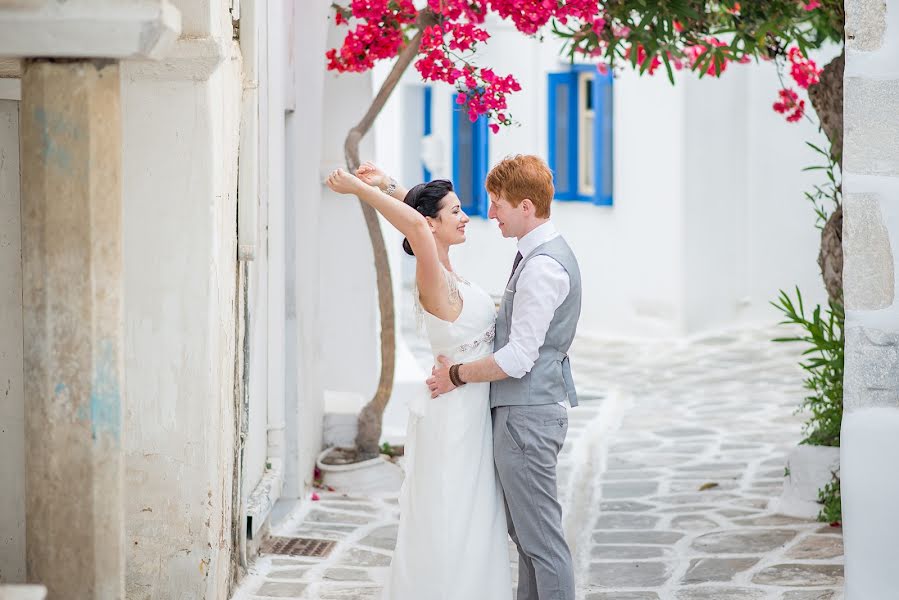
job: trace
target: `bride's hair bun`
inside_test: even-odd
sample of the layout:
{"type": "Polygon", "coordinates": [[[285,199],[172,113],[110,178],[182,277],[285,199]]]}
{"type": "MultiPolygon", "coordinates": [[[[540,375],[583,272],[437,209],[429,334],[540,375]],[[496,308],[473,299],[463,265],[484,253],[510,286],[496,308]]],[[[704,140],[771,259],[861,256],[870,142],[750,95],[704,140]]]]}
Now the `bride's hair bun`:
{"type": "MultiPolygon", "coordinates": [[[[442,200],[449,193],[453,191],[453,184],[448,180],[440,179],[416,185],[408,191],[403,201],[426,217],[436,218],[442,206],[442,200]]],[[[415,256],[408,239],[403,239],[403,249],[408,255],[415,256]]]]}

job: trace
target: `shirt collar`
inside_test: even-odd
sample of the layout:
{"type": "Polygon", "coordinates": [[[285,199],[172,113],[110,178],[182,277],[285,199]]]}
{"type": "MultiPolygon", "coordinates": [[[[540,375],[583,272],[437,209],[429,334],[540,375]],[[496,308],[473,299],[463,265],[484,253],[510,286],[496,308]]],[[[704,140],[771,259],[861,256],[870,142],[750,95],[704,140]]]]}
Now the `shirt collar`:
{"type": "Polygon", "coordinates": [[[552,239],[558,235],[556,230],[551,221],[547,222],[537,227],[521,238],[518,242],[518,250],[524,258],[528,256],[534,249],[552,239]]]}

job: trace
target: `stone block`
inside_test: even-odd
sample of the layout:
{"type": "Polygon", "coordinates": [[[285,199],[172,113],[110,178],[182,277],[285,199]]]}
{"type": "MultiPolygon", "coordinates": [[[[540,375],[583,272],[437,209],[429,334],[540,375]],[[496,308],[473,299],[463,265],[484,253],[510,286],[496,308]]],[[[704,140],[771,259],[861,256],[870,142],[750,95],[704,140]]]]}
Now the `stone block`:
{"type": "Polygon", "coordinates": [[[845,85],[845,114],[844,169],[847,173],[874,175],[899,175],[899,146],[896,142],[899,137],[899,113],[896,109],[899,104],[899,80],[878,80],[856,77],[847,77],[845,85]]]}
{"type": "Polygon", "coordinates": [[[602,544],[642,544],[665,545],[673,544],[682,538],[684,534],[678,532],[666,531],[603,531],[593,534],[593,539],[595,543],[602,544]]]}
{"type": "Polygon", "coordinates": [[[894,261],[891,249],[890,234],[883,222],[880,205],[881,198],[875,194],[847,194],[844,201],[843,242],[844,260],[843,283],[846,308],[852,310],[876,310],[886,308],[893,304],[895,293],[895,284],[894,261]]]}
{"type": "Polygon", "coordinates": [[[627,530],[652,529],[660,518],[656,516],[636,514],[606,514],[600,516],[596,525],[595,529],[600,530],[627,530]]]}
{"type": "Polygon", "coordinates": [[[785,592],[781,598],[781,600],[836,600],[837,596],[837,592],[834,590],[797,590],[785,592]]]}
{"type": "Polygon", "coordinates": [[[600,562],[591,564],[589,572],[589,580],[591,584],[607,588],[630,588],[657,587],[662,585],[669,579],[671,572],[671,566],[662,562],[600,562]]]}
{"type": "Polygon", "coordinates": [[[262,596],[285,598],[297,598],[302,595],[308,585],[303,583],[283,582],[272,582],[270,581],[263,584],[256,593],[262,596]]]}
{"type": "Polygon", "coordinates": [[[813,535],[802,540],[787,552],[786,556],[792,559],[831,559],[838,558],[843,556],[843,545],[841,536],[829,535],[813,535]]]}
{"type": "Polygon", "coordinates": [[[752,580],[755,584],[797,587],[809,587],[841,585],[843,581],[843,565],[797,564],[778,564],[766,568],[757,573],[752,580]]]}
{"type": "Polygon", "coordinates": [[[715,529],[719,527],[718,523],[702,515],[692,515],[688,514],[679,516],[672,519],[671,528],[690,532],[705,531],[715,529]]]}
{"type": "Polygon", "coordinates": [[[619,560],[626,559],[630,560],[635,559],[647,559],[664,558],[670,556],[671,552],[669,548],[662,546],[647,546],[639,545],[635,546],[621,545],[607,545],[601,544],[593,547],[591,554],[594,559],[606,559],[619,560]]]}
{"type": "Polygon", "coordinates": [[[603,592],[587,594],[586,600],[659,600],[659,596],[654,592],[638,591],[640,592],[603,592]]]}
{"type": "Polygon", "coordinates": [[[738,554],[770,552],[783,546],[797,535],[795,531],[786,529],[764,529],[762,530],[743,530],[709,533],[695,539],[691,545],[694,550],[711,554],[738,554]]]}
{"type": "Polygon", "coordinates": [[[323,576],[323,580],[330,581],[353,582],[370,582],[371,580],[366,571],[361,569],[336,567],[326,570],[323,576]]]}
{"type": "Polygon", "coordinates": [[[753,567],[760,560],[756,558],[702,558],[692,560],[688,569],[681,582],[685,584],[693,584],[713,582],[731,582],[736,575],[753,567]]]}
{"type": "Polygon", "coordinates": [[[846,338],[844,385],[844,410],[848,412],[867,407],[899,407],[899,332],[894,333],[856,326],[846,328],[845,334],[846,338]]]}
{"type": "Polygon", "coordinates": [[[398,527],[394,525],[381,527],[373,531],[366,537],[359,542],[362,545],[370,546],[386,550],[393,550],[396,544],[396,540],[398,527]]]}
{"type": "Polygon", "coordinates": [[[704,587],[697,587],[683,589],[676,592],[676,600],[764,600],[767,596],[764,590],[742,588],[704,587]]]}
{"type": "Polygon", "coordinates": [[[846,47],[852,50],[868,52],[878,50],[882,46],[886,25],[886,0],[850,0],[845,3],[846,20],[845,27],[846,47]]]}
{"type": "Polygon", "coordinates": [[[601,485],[601,491],[603,499],[617,499],[638,498],[647,496],[656,492],[658,488],[658,483],[651,481],[646,482],[640,481],[623,483],[610,483],[601,485]]]}

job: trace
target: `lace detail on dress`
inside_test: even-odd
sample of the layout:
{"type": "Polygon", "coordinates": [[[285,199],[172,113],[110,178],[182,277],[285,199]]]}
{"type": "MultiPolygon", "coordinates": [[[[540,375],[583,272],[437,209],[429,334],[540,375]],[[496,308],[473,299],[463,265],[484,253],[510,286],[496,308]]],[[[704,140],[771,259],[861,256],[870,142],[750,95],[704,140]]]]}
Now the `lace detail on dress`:
{"type": "Polygon", "coordinates": [[[495,325],[491,325],[489,329],[472,341],[461,345],[457,349],[458,352],[467,352],[482,345],[483,344],[492,342],[495,338],[495,325]]]}
{"type": "MultiPolygon", "coordinates": [[[[444,273],[448,289],[449,296],[448,297],[451,303],[456,306],[462,304],[462,297],[458,287],[459,283],[470,285],[468,281],[453,272],[448,271],[441,263],[441,267],[444,273]]],[[[425,311],[420,301],[420,295],[418,286],[416,281],[412,289],[414,310],[416,318],[416,323],[418,330],[423,330],[425,311]]]]}

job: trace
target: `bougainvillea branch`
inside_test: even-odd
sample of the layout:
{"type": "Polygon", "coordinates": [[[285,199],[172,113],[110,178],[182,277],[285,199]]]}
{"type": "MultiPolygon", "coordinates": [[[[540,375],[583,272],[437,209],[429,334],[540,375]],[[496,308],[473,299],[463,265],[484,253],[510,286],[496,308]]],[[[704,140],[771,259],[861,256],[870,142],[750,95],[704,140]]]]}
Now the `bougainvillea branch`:
{"type": "MultiPolygon", "coordinates": [[[[842,4],[837,0],[772,0],[763,3],[751,2],[694,0],[666,3],[648,3],[637,0],[600,1],[596,0],[430,0],[419,10],[411,0],[351,0],[348,6],[334,4],[335,23],[348,29],[341,46],[327,52],[328,68],[338,72],[359,72],[371,69],[377,61],[394,59],[420,34],[414,65],[424,81],[448,83],[457,89],[459,102],[473,121],[483,116],[489,119],[493,132],[510,123],[507,96],[522,89],[513,74],[499,74],[475,61],[478,45],[488,43],[491,36],[485,20],[490,12],[508,21],[525,36],[539,36],[550,31],[564,40],[571,60],[593,61],[602,73],[628,64],[642,73],[653,75],[663,68],[673,83],[675,71],[689,69],[701,76],[722,76],[729,64],[763,60],[789,59],[792,77],[801,89],[817,83],[820,70],[807,56],[807,49],[818,47],[828,40],[839,41],[842,36],[842,4]],[[433,15],[435,21],[424,26],[418,16],[423,9],[433,15]]],[[[795,115],[794,108],[783,114],[795,115]]]]}

